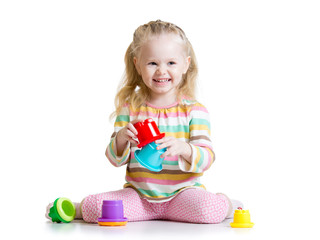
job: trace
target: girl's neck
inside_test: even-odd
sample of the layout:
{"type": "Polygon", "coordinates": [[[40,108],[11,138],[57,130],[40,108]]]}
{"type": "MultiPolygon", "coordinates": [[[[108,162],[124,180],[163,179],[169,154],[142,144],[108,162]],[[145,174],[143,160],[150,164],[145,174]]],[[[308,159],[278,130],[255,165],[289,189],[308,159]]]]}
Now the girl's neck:
{"type": "Polygon", "coordinates": [[[177,102],[177,94],[170,96],[152,96],[148,99],[148,103],[149,103],[154,106],[158,107],[162,107],[169,106],[177,102]]]}

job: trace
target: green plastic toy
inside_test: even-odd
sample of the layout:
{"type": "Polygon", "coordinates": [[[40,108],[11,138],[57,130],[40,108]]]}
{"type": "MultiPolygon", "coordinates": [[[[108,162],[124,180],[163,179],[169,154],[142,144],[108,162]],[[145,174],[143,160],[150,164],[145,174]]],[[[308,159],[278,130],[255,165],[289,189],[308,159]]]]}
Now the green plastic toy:
{"type": "Polygon", "coordinates": [[[71,222],[75,217],[76,213],[76,210],[74,205],[69,199],[65,198],[57,198],[54,203],[52,208],[51,206],[49,216],[50,218],[51,216],[52,222],[56,222],[58,223],[62,222],[67,223],[71,222]]]}

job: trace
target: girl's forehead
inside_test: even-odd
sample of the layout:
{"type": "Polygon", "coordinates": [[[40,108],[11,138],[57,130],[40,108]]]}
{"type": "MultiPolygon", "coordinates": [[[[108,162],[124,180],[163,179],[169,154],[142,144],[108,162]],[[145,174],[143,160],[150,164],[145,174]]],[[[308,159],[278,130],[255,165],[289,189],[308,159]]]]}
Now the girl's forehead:
{"type": "Polygon", "coordinates": [[[143,55],[167,55],[165,54],[175,55],[179,54],[180,55],[185,55],[186,53],[186,49],[184,41],[183,41],[179,35],[175,34],[162,34],[160,35],[152,36],[145,41],[142,45],[140,49],[140,54],[143,55]]]}
{"type": "Polygon", "coordinates": [[[148,44],[153,44],[153,43],[157,44],[161,43],[172,44],[182,44],[184,43],[180,36],[178,34],[170,33],[161,33],[163,34],[153,35],[152,35],[146,38],[143,44],[143,45],[148,44]]]}

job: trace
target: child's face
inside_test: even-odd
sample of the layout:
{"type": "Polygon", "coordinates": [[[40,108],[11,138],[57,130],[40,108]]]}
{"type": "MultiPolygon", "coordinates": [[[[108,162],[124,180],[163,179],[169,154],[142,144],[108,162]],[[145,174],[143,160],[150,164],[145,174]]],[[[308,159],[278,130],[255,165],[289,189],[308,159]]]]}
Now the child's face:
{"type": "Polygon", "coordinates": [[[190,62],[190,56],[186,55],[185,47],[179,36],[172,34],[162,34],[162,35],[153,37],[142,45],[139,55],[134,58],[134,63],[138,72],[142,77],[143,81],[151,91],[151,97],[163,96],[170,97],[176,96],[176,89],[182,80],[182,75],[187,72],[190,62]]]}

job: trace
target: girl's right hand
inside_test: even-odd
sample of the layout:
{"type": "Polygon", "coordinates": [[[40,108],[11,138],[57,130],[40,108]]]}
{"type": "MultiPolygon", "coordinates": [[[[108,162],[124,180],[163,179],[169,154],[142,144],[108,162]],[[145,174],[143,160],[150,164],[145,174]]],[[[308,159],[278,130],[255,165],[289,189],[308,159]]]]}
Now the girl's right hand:
{"type": "Polygon", "coordinates": [[[117,142],[121,143],[125,143],[128,141],[134,144],[136,144],[139,142],[134,139],[134,138],[138,138],[137,137],[138,132],[137,131],[133,125],[136,123],[142,121],[140,120],[135,120],[130,122],[118,132],[117,137],[117,142]]]}

